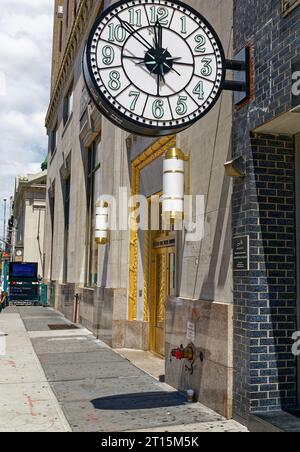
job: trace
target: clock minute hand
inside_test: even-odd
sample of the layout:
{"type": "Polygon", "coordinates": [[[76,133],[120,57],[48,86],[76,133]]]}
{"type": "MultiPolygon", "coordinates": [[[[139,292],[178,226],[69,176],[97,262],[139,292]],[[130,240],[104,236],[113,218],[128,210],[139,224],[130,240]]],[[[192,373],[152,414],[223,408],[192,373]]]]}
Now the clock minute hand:
{"type": "Polygon", "coordinates": [[[163,49],[163,45],[162,32],[162,27],[159,21],[158,22],[158,49],[161,50],[163,49]]]}
{"type": "Polygon", "coordinates": [[[137,32],[134,28],[134,27],[129,24],[129,23],[122,20],[123,19],[118,18],[123,28],[142,45],[148,49],[146,50],[150,50],[151,48],[151,47],[144,37],[137,32]]]}

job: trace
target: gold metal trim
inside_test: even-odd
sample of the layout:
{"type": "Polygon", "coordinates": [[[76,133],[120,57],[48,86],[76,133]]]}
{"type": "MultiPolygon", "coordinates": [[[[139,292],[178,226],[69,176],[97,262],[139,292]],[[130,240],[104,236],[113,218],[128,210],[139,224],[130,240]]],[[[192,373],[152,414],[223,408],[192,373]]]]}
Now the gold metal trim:
{"type": "Polygon", "coordinates": [[[95,240],[98,245],[105,245],[109,243],[109,239],[107,238],[96,238],[95,240]]]}
{"type": "Polygon", "coordinates": [[[181,149],[177,148],[174,147],[174,148],[168,150],[165,155],[165,159],[167,160],[172,159],[185,160],[185,156],[181,149]]]}
{"type": "MultiPolygon", "coordinates": [[[[132,196],[137,196],[140,192],[140,185],[141,171],[151,163],[165,154],[172,148],[176,149],[176,135],[166,137],[162,138],[137,157],[132,164],[132,196]]],[[[138,240],[139,234],[135,227],[136,220],[133,214],[131,218],[132,224],[130,235],[130,254],[129,277],[129,310],[128,317],[131,322],[137,319],[137,306],[138,266],[138,240]]],[[[149,262],[146,262],[144,276],[145,276],[144,285],[145,289],[144,300],[144,317],[145,321],[149,321],[149,291],[148,284],[149,262]]]]}
{"type": "Polygon", "coordinates": [[[96,203],[96,207],[103,208],[108,208],[109,206],[110,205],[106,202],[102,200],[96,203]]]}
{"type": "Polygon", "coordinates": [[[165,174],[184,174],[184,171],[182,170],[168,170],[163,172],[165,174]]]}

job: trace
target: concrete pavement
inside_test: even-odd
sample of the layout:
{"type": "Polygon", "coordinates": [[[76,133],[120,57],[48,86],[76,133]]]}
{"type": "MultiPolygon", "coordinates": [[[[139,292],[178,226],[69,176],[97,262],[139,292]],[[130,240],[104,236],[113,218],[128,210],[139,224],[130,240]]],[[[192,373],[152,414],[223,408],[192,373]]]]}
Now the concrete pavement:
{"type": "MultiPolygon", "coordinates": [[[[75,432],[119,432],[134,431],[157,432],[208,432],[212,431],[229,432],[247,431],[245,428],[233,421],[227,421],[217,414],[200,404],[187,404],[184,397],[172,388],[149,375],[151,369],[145,369],[147,373],[137,367],[127,359],[109,348],[85,329],[52,331],[50,327],[57,324],[67,328],[68,322],[58,313],[50,309],[29,307],[19,308],[12,313],[8,310],[0,315],[0,330],[9,333],[8,340],[7,356],[0,357],[1,374],[0,379],[0,431],[4,431],[3,426],[9,431],[66,431],[71,430],[75,432]],[[5,419],[9,420],[4,424],[5,419]]],[[[156,371],[160,372],[159,365],[156,371]]]]}
{"type": "Polygon", "coordinates": [[[0,316],[0,331],[7,334],[6,341],[6,354],[0,357],[0,432],[65,432],[70,431],[69,425],[46,378],[39,361],[36,356],[29,338],[19,314],[17,313],[2,313],[0,316]]]}

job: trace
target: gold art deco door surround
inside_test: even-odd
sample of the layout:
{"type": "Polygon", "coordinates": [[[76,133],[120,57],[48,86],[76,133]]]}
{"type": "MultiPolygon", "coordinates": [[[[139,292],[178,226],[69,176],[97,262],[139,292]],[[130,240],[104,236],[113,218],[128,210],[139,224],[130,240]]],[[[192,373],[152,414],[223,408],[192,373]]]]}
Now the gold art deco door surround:
{"type": "MultiPolygon", "coordinates": [[[[166,153],[171,148],[176,147],[176,136],[172,135],[161,139],[142,153],[132,164],[132,196],[136,196],[140,194],[141,171],[146,167],[166,153]]],[[[136,227],[136,220],[135,215],[132,215],[131,221],[130,242],[130,254],[129,277],[129,321],[133,321],[137,320],[137,301],[138,279],[138,259],[139,233],[136,227]]],[[[149,235],[147,232],[146,237],[145,267],[144,290],[144,321],[149,322],[149,289],[148,285],[149,263],[149,235]]],[[[135,210],[133,206],[131,210],[135,210]]]]}

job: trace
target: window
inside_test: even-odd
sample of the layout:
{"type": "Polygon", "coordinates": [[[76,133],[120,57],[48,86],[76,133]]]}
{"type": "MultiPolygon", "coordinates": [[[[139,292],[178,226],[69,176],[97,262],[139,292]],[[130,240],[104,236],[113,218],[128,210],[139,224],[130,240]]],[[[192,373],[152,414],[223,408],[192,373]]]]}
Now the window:
{"type": "Polygon", "coordinates": [[[65,284],[68,280],[68,255],[69,235],[70,213],[70,196],[71,180],[71,176],[68,176],[65,182],[64,204],[65,224],[64,245],[64,256],[63,277],[63,281],[65,284]]]}
{"type": "Polygon", "coordinates": [[[74,0],[74,16],[75,18],[77,14],[78,2],[77,0],[74,0]]]}
{"type": "Polygon", "coordinates": [[[65,97],[64,102],[64,112],[63,116],[64,122],[64,126],[66,125],[72,114],[73,110],[73,84],[72,86],[65,97]]]}
{"type": "Polygon", "coordinates": [[[66,28],[68,28],[69,24],[69,14],[70,6],[70,2],[71,1],[67,0],[66,9],[66,28]]]}
{"type": "Polygon", "coordinates": [[[54,244],[54,235],[55,215],[55,181],[54,181],[51,186],[48,192],[48,198],[50,214],[51,226],[51,245],[50,266],[50,279],[52,282],[53,276],[53,264],[54,244]]]}
{"type": "Polygon", "coordinates": [[[59,50],[60,54],[62,52],[63,42],[63,23],[61,20],[59,26],[60,27],[59,30],[59,50]]]}
{"type": "Polygon", "coordinates": [[[51,155],[55,152],[57,145],[57,122],[55,126],[53,129],[50,134],[49,140],[50,142],[50,149],[51,155]]]}
{"type": "Polygon", "coordinates": [[[100,195],[100,163],[101,141],[93,144],[88,154],[87,175],[87,234],[86,265],[86,273],[85,282],[87,287],[93,287],[97,286],[98,272],[98,246],[95,240],[96,203],[100,195]]]}

